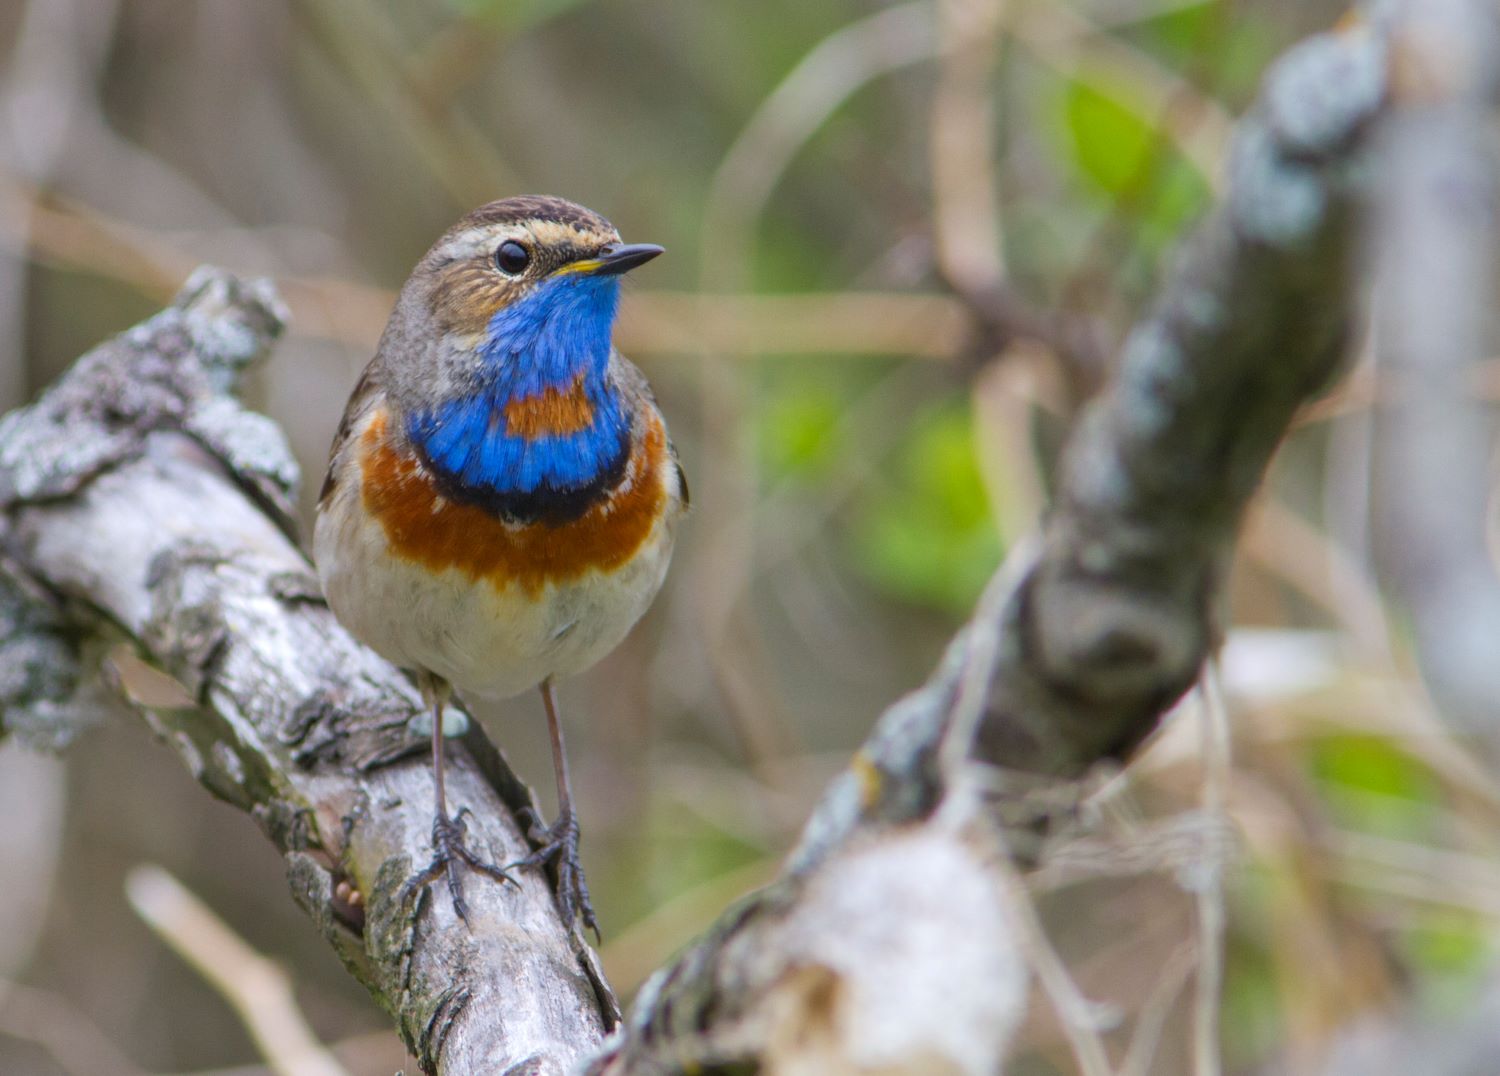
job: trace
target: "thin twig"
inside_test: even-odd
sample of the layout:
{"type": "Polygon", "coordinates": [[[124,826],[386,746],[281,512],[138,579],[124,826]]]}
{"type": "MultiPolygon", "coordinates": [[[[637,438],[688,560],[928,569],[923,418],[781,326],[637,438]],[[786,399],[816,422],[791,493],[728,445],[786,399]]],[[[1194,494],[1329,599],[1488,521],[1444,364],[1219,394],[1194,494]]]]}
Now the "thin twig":
{"type": "MultiPolygon", "coordinates": [[[[1202,861],[1193,868],[1195,879],[1194,891],[1198,916],[1198,959],[1193,1020],[1193,1051],[1195,1076],[1217,1076],[1221,1069],[1219,1043],[1220,999],[1223,983],[1223,953],[1225,925],[1224,863],[1218,848],[1206,841],[1202,861]]],[[[1231,738],[1228,713],[1217,658],[1212,658],[1205,664],[1199,687],[1199,718],[1203,757],[1202,809],[1211,817],[1223,815],[1231,768],[1231,738]]]]}
{"type": "Polygon", "coordinates": [[[1328,534],[1311,525],[1275,496],[1265,495],[1252,507],[1242,541],[1243,554],[1260,568],[1270,572],[1325,610],[1359,649],[1374,659],[1390,659],[1389,632],[1383,604],[1373,583],[1355,560],[1328,534]]]}
{"type": "Polygon", "coordinates": [[[1082,992],[1047,935],[1024,883],[1007,856],[997,867],[1005,890],[1007,915],[1030,964],[1054,1009],[1083,1076],[1113,1076],[1101,1032],[1118,1023],[1119,1014],[1115,1006],[1093,1001],[1082,992]]]}
{"type": "Polygon", "coordinates": [[[938,75],[930,112],[929,166],[933,193],[933,224],[936,260],[943,277],[963,295],[994,293],[1004,285],[1003,239],[994,178],[994,96],[991,85],[998,55],[997,40],[1006,0],[937,0],[939,51],[938,75]]]}
{"type": "Polygon", "coordinates": [[[296,1004],[290,979],[282,968],[253,949],[227,926],[210,908],[162,868],[150,864],[134,868],[126,877],[126,894],[134,910],[181,957],[200,973],[228,1002],[277,1076],[348,1076],[347,1071],[315,1037],[296,1004]]]}
{"type": "Polygon", "coordinates": [[[1326,836],[1324,844],[1339,867],[1339,879],[1346,883],[1447,906],[1468,909],[1492,919],[1500,918],[1500,869],[1492,861],[1472,854],[1348,831],[1334,831],[1326,836]]]}
{"type": "Polygon", "coordinates": [[[1165,1022],[1172,1009],[1172,1004],[1183,987],[1198,961],[1196,947],[1185,942],[1176,948],[1163,966],[1158,980],[1138,1017],[1125,1058],[1117,1076],[1150,1076],[1165,1022]]]}
{"type": "MultiPolygon", "coordinates": [[[[945,362],[960,357],[974,333],[974,320],[963,303],[947,295],[868,291],[803,294],[699,293],[646,289],[632,291],[623,309],[616,339],[623,351],[636,355],[697,356],[706,350],[738,358],[814,354],[855,357],[900,357],[945,362]]],[[[43,192],[0,171],[0,242],[38,262],[116,280],[155,300],[168,300],[202,258],[190,248],[203,234],[191,236],[136,227],[74,200],[43,192]]],[[[331,275],[283,274],[277,278],[297,335],[337,342],[362,351],[373,347],[396,296],[388,289],[331,275]]]]}

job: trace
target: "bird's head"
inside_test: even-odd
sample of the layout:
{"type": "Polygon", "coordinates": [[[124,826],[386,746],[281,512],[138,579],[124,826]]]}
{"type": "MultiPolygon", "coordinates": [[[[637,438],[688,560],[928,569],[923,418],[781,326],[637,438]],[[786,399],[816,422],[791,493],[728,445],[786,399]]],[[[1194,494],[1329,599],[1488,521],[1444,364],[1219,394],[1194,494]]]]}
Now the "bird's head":
{"type": "Polygon", "coordinates": [[[465,216],[438,240],[419,263],[404,288],[382,351],[413,357],[427,389],[448,395],[502,380],[521,395],[570,383],[580,372],[601,371],[607,361],[622,274],[658,256],[663,248],[648,244],[625,244],[611,222],[583,206],[553,196],[522,196],[489,203],[465,216]]]}
{"type": "Polygon", "coordinates": [[[524,346],[546,332],[600,330],[607,334],[612,323],[621,274],[663,253],[657,245],[624,245],[617,230],[605,219],[582,206],[553,197],[519,197],[491,203],[469,214],[436,243],[417,271],[431,276],[430,304],[435,321],[445,330],[477,346],[524,346]]]}
{"type": "Polygon", "coordinates": [[[529,196],[496,201],[471,212],[437,241],[408,279],[381,344],[388,390],[405,415],[406,432],[435,469],[458,476],[465,485],[516,492],[577,487],[620,465],[630,421],[630,402],[619,398],[608,374],[621,274],[663,253],[659,246],[623,243],[617,230],[598,214],[561,198],[529,196]]]}

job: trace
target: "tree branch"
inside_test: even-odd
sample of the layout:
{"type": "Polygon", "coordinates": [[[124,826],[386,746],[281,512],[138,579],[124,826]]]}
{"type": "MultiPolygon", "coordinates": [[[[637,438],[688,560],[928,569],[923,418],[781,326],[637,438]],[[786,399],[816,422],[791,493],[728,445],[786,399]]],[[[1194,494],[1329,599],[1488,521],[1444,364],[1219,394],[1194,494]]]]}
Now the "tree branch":
{"type": "MultiPolygon", "coordinates": [[[[308,563],[287,535],[296,469],[275,424],[242,409],[227,393],[280,332],[283,314],[268,286],[205,270],[194,276],[171,308],[82,358],[37,404],[0,419],[1,607],[7,616],[4,726],[36,725],[65,709],[103,641],[119,640],[180,683],[186,691],[141,690],[127,660],[110,665],[148,723],[211,792],[251,814],[286,856],[293,893],[353,973],[395,1018],[408,1047],[428,1072],[559,1073],[598,1042],[617,1012],[591,952],[559,922],[549,883],[534,871],[522,872],[517,888],[467,879],[472,931],[456,918],[448,898],[402,900],[402,883],[431,856],[432,785],[421,742],[407,728],[420,703],[408,680],[344,633],[322,602],[308,563]]],[[[530,850],[513,815],[531,796],[477,731],[449,763],[450,797],[470,811],[471,845],[495,862],[511,862],[530,850]]]]}
{"type": "MultiPolygon", "coordinates": [[[[1057,503],[1037,537],[1014,553],[929,682],[886,712],[848,771],[836,780],[811,818],[782,878],[740,905],[645,986],[625,1026],[594,1070],[617,1075],[763,1064],[797,1036],[849,1064],[871,1060],[871,1034],[858,1003],[866,981],[882,972],[883,941],[841,960],[808,947],[799,926],[830,890],[875,886],[862,898],[873,906],[908,886],[916,861],[897,862],[898,847],[947,838],[957,861],[927,878],[933,896],[969,885],[1005,892],[995,856],[1034,862],[1059,805],[1077,799],[1075,782],[1100,762],[1124,759],[1195,679],[1216,637],[1215,598],[1246,505],[1297,408],[1330,381],[1341,357],[1356,304],[1355,246],[1369,127],[1385,99],[1385,48],[1375,32],[1356,29],[1310,39],[1269,72],[1260,100],[1236,132],[1226,203],[1198,230],[1152,311],[1128,338],[1112,387],[1087,410],[1066,452],[1057,503]],[[879,850],[892,856],[881,882],[862,877],[858,865],[879,850]],[[976,784],[997,795],[998,811],[981,810],[976,784]]],[[[1007,998],[1006,973],[1026,935],[1013,925],[941,940],[882,980],[898,994],[908,979],[943,981],[954,996],[1007,998]]],[[[961,1073],[996,1070],[1010,1025],[995,1011],[965,1027],[977,1053],[957,1054],[945,1035],[967,1012],[935,1012],[910,999],[900,1015],[902,1046],[876,1058],[896,1071],[931,1071],[939,1059],[961,1073]]],[[[829,917],[825,929],[844,936],[881,921],[874,907],[858,924],[829,917]]],[[[911,928],[889,923],[892,940],[911,928]]]]}

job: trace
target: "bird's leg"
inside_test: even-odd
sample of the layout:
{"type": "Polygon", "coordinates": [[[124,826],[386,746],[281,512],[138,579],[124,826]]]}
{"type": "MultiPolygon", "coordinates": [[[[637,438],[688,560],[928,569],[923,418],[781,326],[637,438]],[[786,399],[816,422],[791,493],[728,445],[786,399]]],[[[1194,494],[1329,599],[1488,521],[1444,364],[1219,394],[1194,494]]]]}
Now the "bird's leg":
{"type": "Polygon", "coordinates": [[[579,827],[573,804],[563,733],[557,713],[551,677],[542,681],[540,688],[547,717],[553,757],[559,809],[558,817],[551,826],[544,826],[534,812],[529,812],[531,825],[528,835],[539,847],[533,853],[506,868],[530,866],[549,863],[553,865],[556,894],[563,920],[570,926],[577,916],[598,940],[599,932],[579,857],[579,827]]]}
{"type": "Polygon", "coordinates": [[[432,715],[432,749],[436,810],[432,832],[434,857],[428,866],[409,880],[403,889],[403,897],[434,882],[441,876],[445,877],[454,908],[461,919],[468,925],[468,909],[462,893],[459,863],[464,864],[501,882],[516,883],[504,870],[481,859],[464,844],[464,810],[451,817],[447,813],[445,781],[443,711],[451,689],[446,681],[426,671],[418,672],[418,683],[422,696],[432,715]]]}

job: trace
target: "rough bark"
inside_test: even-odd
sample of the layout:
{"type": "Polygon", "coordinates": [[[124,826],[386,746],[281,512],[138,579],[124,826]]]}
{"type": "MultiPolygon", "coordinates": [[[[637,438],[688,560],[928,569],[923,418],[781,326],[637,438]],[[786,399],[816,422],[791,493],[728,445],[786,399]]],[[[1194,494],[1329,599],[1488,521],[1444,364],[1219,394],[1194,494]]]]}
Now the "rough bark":
{"type": "MultiPolygon", "coordinates": [[[[427,1072],[560,1073],[594,1048],[617,1011],[590,952],[561,925],[546,879],[526,870],[515,888],[466,877],[473,930],[457,920],[447,895],[403,900],[402,882],[430,858],[433,790],[422,741],[408,727],[421,705],[409,680],[348,637],[322,602],[307,560],[288,535],[296,468],[274,423],[240,408],[228,391],[281,330],[280,306],[268,286],[205,270],[194,277],[171,308],[82,358],[39,402],[0,421],[0,543],[5,621],[3,694],[5,726],[58,740],[106,645],[117,648],[105,665],[151,727],[212,793],[250,813],[286,856],[293,893],[352,972],[393,1015],[408,1046],[427,1072]],[[140,675],[131,654],[169,674],[185,691],[140,675]]],[[[469,739],[480,755],[458,749],[448,771],[451,802],[470,809],[470,842],[495,862],[510,863],[530,850],[513,815],[531,796],[479,736],[469,739]]]]}

